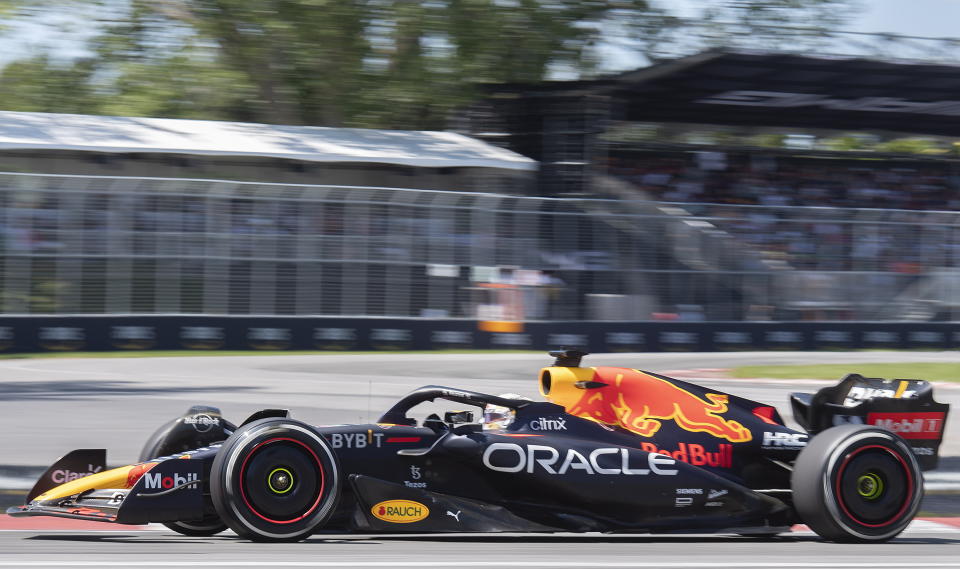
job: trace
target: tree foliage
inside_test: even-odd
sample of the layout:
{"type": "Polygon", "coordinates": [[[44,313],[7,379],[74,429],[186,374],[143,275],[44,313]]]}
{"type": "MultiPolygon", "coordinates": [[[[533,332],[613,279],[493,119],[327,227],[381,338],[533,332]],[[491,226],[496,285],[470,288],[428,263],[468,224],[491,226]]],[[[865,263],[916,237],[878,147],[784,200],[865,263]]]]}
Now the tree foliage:
{"type": "MultiPolygon", "coordinates": [[[[618,43],[652,61],[663,54],[682,55],[729,40],[751,36],[750,29],[811,14],[838,16],[848,0],[784,0],[712,2],[693,24],[645,0],[320,0],[71,0],[66,3],[82,14],[95,14],[86,25],[95,30],[84,54],[47,53],[9,64],[0,75],[0,106],[5,109],[241,120],[273,123],[394,128],[443,128],[451,110],[472,100],[482,82],[536,82],[560,75],[572,77],[590,76],[602,68],[603,47],[618,43]]],[[[29,18],[64,9],[64,0],[29,0],[29,18]]],[[[764,41],[775,45],[777,38],[767,35],[764,41]]]]}

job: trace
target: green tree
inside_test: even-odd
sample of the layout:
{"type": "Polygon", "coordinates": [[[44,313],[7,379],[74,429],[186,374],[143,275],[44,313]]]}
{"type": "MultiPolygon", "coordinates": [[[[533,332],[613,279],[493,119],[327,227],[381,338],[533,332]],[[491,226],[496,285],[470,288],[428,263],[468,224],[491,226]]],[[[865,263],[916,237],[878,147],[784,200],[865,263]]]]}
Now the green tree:
{"type": "MultiPolygon", "coordinates": [[[[813,15],[821,22],[838,22],[849,0],[785,0],[710,2],[699,19],[682,19],[644,0],[432,0],[424,2],[388,0],[8,0],[3,0],[34,19],[67,7],[89,17],[88,27],[95,32],[87,54],[60,62],[51,55],[7,66],[0,77],[5,89],[0,108],[242,120],[273,123],[394,128],[444,128],[451,110],[470,102],[482,82],[537,82],[557,76],[590,77],[600,69],[603,47],[615,43],[653,60],[665,54],[679,57],[722,42],[742,44],[748,39],[778,42],[769,27],[813,15]]],[[[817,31],[797,31],[779,40],[795,47],[797,34],[815,38],[817,31]]]]}
{"type": "Polygon", "coordinates": [[[698,18],[704,30],[702,35],[708,48],[722,46],[761,49],[775,49],[786,47],[792,50],[813,49],[823,46],[828,32],[842,28],[843,23],[853,16],[859,2],[848,0],[732,0],[725,2],[708,2],[698,18]]]}
{"type": "Polygon", "coordinates": [[[101,112],[100,102],[94,91],[92,77],[95,68],[90,60],[63,62],[52,61],[48,56],[42,55],[26,60],[16,61],[6,66],[0,76],[0,103],[5,110],[22,111],[92,114],[101,112]]]}

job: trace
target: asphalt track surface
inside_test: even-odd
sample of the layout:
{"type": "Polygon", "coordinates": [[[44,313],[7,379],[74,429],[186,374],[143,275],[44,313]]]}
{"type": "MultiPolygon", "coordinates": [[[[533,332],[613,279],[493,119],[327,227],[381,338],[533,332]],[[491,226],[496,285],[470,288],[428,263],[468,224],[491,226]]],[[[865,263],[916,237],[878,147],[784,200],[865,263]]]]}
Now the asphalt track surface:
{"type": "MultiPolygon", "coordinates": [[[[293,417],[319,425],[371,421],[403,394],[423,384],[440,384],[486,392],[537,396],[536,372],[551,360],[538,354],[375,354],[359,355],[218,357],[194,358],[0,360],[0,469],[42,467],[72,448],[107,447],[110,466],[135,461],[145,438],[158,426],[194,404],[218,405],[228,419],[237,422],[260,407],[291,408],[293,417]]],[[[0,531],[0,566],[73,567],[91,566],[172,567],[288,566],[317,567],[800,567],[960,567],[960,531],[921,522],[888,545],[828,544],[805,531],[771,539],[734,537],[557,535],[549,536],[317,536],[298,544],[251,544],[232,537],[186,538],[155,525],[146,530],[105,526],[102,531],[64,530],[0,531]]],[[[957,362],[960,372],[960,355],[954,352],[738,353],[701,354],[607,354],[588,356],[586,365],[618,365],[663,372],[725,368],[742,364],[913,361],[957,362]]],[[[813,391],[825,382],[784,382],[712,379],[710,371],[690,374],[709,377],[698,383],[775,405],[788,417],[786,398],[789,391],[813,391]]],[[[960,423],[955,412],[949,421],[942,454],[946,468],[960,470],[960,423]]],[[[935,397],[960,408],[960,387],[938,386],[935,397]]]]}

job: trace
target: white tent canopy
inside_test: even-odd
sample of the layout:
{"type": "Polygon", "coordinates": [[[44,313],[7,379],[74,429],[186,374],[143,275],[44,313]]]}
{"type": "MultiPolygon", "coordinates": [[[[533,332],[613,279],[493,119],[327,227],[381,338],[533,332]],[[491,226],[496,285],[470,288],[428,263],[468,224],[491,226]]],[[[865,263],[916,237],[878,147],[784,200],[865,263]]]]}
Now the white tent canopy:
{"type": "Polygon", "coordinates": [[[437,168],[454,167],[484,167],[515,170],[535,170],[537,162],[523,156],[459,134],[433,131],[403,131],[274,125],[217,121],[103,116],[0,111],[0,149],[25,149],[167,153],[175,154],[268,157],[319,162],[361,162],[437,168]]]}

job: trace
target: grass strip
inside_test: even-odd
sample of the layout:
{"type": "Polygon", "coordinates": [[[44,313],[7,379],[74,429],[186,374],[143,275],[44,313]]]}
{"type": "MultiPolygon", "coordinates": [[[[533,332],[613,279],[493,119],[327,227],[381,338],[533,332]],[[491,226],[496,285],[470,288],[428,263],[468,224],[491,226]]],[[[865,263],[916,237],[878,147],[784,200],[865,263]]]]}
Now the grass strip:
{"type": "Polygon", "coordinates": [[[923,379],[929,381],[960,382],[960,363],[908,362],[899,363],[865,363],[753,366],[736,367],[732,371],[733,377],[744,378],[810,379],[838,380],[848,373],[857,373],[866,377],[876,377],[888,379],[923,379]]]}

